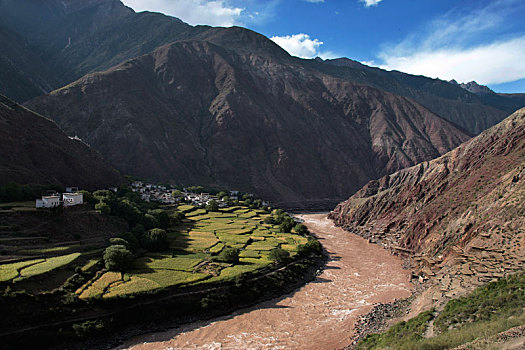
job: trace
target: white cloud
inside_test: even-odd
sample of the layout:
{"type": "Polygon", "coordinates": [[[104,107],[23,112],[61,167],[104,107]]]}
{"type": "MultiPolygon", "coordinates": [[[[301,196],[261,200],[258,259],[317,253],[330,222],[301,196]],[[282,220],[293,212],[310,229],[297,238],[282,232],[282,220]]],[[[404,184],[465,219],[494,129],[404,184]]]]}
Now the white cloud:
{"type": "Polygon", "coordinates": [[[382,68],[449,80],[468,81],[474,80],[482,84],[495,84],[517,80],[525,77],[525,67],[522,58],[525,53],[525,35],[511,37],[497,34],[506,21],[506,16],[514,10],[514,5],[520,2],[512,0],[500,0],[468,13],[461,13],[456,10],[452,11],[430,23],[427,28],[419,29],[417,34],[411,35],[395,46],[385,47],[378,57],[383,61],[382,68]]]}
{"type": "Polygon", "coordinates": [[[276,36],[269,38],[272,40],[293,56],[297,56],[303,58],[314,58],[320,55],[319,48],[324,43],[316,39],[311,39],[309,35],[302,33],[298,34],[283,36],[276,36]]]}
{"type": "Polygon", "coordinates": [[[360,1],[365,3],[365,7],[377,6],[382,0],[362,0],[360,1]]]}
{"type": "Polygon", "coordinates": [[[386,55],[382,57],[385,63],[382,68],[399,70],[404,72],[449,80],[454,79],[465,82],[474,80],[482,84],[495,84],[514,81],[525,77],[525,65],[522,60],[525,55],[525,37],[496,42],[471,48],[444,48],[436,50],[415,52],[405,56],[390,56],[386,55]]]}
{"type": "Polygon", "coordinates": [[[227,0],[134,0],[124,0],[123,2],[137,11],[143,11],[147,10],[161,12],[178,18],[192,25],[203,24],[214,26],[223,26],[242,25],[241,18],[244,9],[239,7],[231,6],[227,0]]]}

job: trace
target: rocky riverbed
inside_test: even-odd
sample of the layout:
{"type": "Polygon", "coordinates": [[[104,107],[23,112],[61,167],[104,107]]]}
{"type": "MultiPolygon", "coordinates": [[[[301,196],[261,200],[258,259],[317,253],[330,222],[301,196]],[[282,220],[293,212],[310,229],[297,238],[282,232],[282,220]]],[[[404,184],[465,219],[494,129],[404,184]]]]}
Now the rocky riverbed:
{"type": "Polygon", "coordinates": [[[410,296],[413,287],[410,283],[410,271],[402,269],[402,260],[376,245],[370,244],[364,239],[334,226],[325,214],[311,214],[299,216],[318,237],[329,255],[329,259],[325,268],[317,279],[292,293],[283,297],[262,303],[231,315],[207,321],[197,322],[162,332],[148,334],[129,339],[118,349],[310,349],[338,349],[350,345],[355,334],[355,326],[362,316],[370,312],[378,304],[388,303],[410,296]]]}

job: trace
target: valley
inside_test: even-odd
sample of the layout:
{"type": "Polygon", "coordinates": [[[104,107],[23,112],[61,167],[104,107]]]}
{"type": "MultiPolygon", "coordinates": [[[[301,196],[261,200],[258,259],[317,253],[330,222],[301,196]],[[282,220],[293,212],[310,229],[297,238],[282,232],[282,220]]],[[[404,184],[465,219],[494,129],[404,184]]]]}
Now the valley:
{"type": "Polygon", "coordinates": [[[290,294],[258,305],[253,308],[240,310],[231,315],[204,322],[197,322],[163,332],[136,337],[126,341],[119,349],[198,348],[241,348],[330,349],[343,348],[352,343],[354,324],[377,303],[388,303],[411,296],[412,290],[409,271],[403,269],[401,260],[380,247],[369,243],[364,239],[333,226],[332,222],[326,218],[326,214],[298,215],[322,243],[328,253],[328,261],[322,272],[311,282],[290,294]]]}
{"type": "Polygon", "coordinates": [[[519,58],[523,56],[525,3],[514,1],[434,1],[350,0],[247,1],[241,0],[0,0],[0,315],[0,348],[4,349],[320,349],[462,350],[521,349],[525,343],[525,69],[519,58]]]}

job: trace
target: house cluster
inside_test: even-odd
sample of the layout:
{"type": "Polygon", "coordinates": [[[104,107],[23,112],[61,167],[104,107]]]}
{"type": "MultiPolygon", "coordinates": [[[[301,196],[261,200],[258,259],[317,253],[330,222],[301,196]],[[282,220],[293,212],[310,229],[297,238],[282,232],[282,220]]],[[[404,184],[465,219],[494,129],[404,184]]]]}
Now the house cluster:
{"type": "Polygon", "coordinates": [[[55,191],[50,191],[40,199],[36,199],[36,208],[53,208],[61,206],[68,207],[83,204],[83,194],[78,191],[78,188],[74,187],[67,187],[65,193],[59,193],[55,191]]]}
{"type": "Polygon", "coordinates": [[[219,199],[217,196],[211,195],[208,193],[204,193],[198,194],[190,192],[185,191],[181,193],[184,197],[184,200],[189,203],[195,206],[201,206],[206,205],[210,202],[213,201],[217,202],[219,207],[223,208],[228,206],[227,202],[223,199],[219,199]]]}
{"type": "MultiPolygon", "coordinates": [[[[140,194],[142,199],[146,201],[156,201],[165,204],[175,204],[179,202],[186,202],[195,206],[201,206],[206,205],[212,200],[217,202],[220,207],[228,207],[227,202],[224,198],[220,199],[216,196],[209,193],[197,193],[185,190],[181,191],[176,191],[176,189],[170,186],[156,185],[140,181],[136,181],[131,184],[132,191],[140,194]]],[[[240,200],[240,191],[229,191],[229,200],[240,200]]]]}
{"type": "Polygon", "coordinates": [[[139,181],[136,181],[131,184],[132,191],[138,193],[144,201],[156,201],[160,202],[164,204],[173,204],[177,203],[182,199],[179,197],[174,195],[172,188],[161,185],[156,185],[139,181]]]}

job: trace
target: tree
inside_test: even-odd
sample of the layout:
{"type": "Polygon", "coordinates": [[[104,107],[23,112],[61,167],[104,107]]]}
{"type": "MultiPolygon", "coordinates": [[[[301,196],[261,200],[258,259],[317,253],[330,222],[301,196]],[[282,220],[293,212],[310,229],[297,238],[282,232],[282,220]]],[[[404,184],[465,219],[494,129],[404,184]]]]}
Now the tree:
{"type": "Polygon", "coordinates": [[[269,256],[270,259],[280,264],[287,262],[289,260],[290,256],[289,252],[281,248],[275,248],[270,251],[269,256]]]}
{"type": "Polygon", "coordinates": [[[235,248],[224,248],[221,253],[218,255],[217,260],[235,264],[239,261],[239,249],[235,248]]]}
{"type": "Polygon", "coordinates": [[[130,250],[135,251],[139,246],[139,242],[136,235],[130,232],[124,232],[119,235],[119,238],[121,238],[127,242],[128,242],[128,245],[127,246],[130,250]]]}
{"type": "Polygon", "coordinates": [[[219,208],[218,203],[214,200],[210,200],[206,206],[205,209],[210,212],[217,212],[219,208]]]}
{"type": "Polygon", "coordinates": [[[264,220],[264,223],[267,224],[271,224],[271,225],[275,224],[275,220],[272,216],[268,216],[270,217],[266,217],[264,220]]]}
{"type": "Polygon", "coordinates": [[[118,237],[119,238],[112,238],[108,241],[110,241],[110,245],[120,245],[124,246],[129,249],[130,247],[130,246],[129,242],[122,238],[118,237]]]}
{"type": "Polygon", "coordinates": [[[319,254],[321,254],[323,250],[322,246],[319,241],[318,241],[314,239],[310,239],[306,244],[298,246],[297,253],[300,256],[306,256],[312,253],[319,254]]]}
{"type": "Polygon", "coordinates": [[[226,192],[222,191],[218,193],[217,196],[219,199],[222,199],[228,195],[226,192]]]}
{"type": "Polygon", "coordinates": [[[79,192],[83,194],[83,201],[93,206],[94,206],[100,201],[92,195],[89,191],[83,190],[79,192]]]}
{"type": "Polygon", "coordinates": [[[130,267],[132,263],[133,259],[133,255],[125,246],[121,245],[112,245],[105,249],[103,257],[105,266],[108,270],[115,271],[123,271],[130,267]]]}
{"type": "Polygon", "coordinates": [[[308,229],[307,226],[301,223],[302,224],[298,224],[294,227],[294,231],[298,234],[302,235],[306,235],[308,233],[308,229]]]}
{"type": "Polygon", "coordinates": [[[152,215],[156,218],[158,222],[158,226],[162,228],[168,228],[170,225],[170,219],[169,215],[165,210],[161,209],[156,209],[152,210],[149,210],[148,213],[152,215]]]}
{"type": "Polygon", "coordinates": [[[101,214],[106,215],[106,216],[111,214],[111,209],[109,205],[107,203],[103,202],[100,202],[95,205],[95,209],[101,212],[101,214]]]}
{"type": "Polygon", "coordinates": [[[145,233],[142,238],[142,245],[147,249],[151,251],[160,251],[168,249],[168,243],[167,234],[165,230],[157,228],[154,228],[145,233]]]}
{"type": "Polygon", "coordinates": [[[292,231],[290,230],[294,227],[295,223],[290,217],[286,217],[279,226],[279,230],[284,233],[288,233],[292,231]]]}

